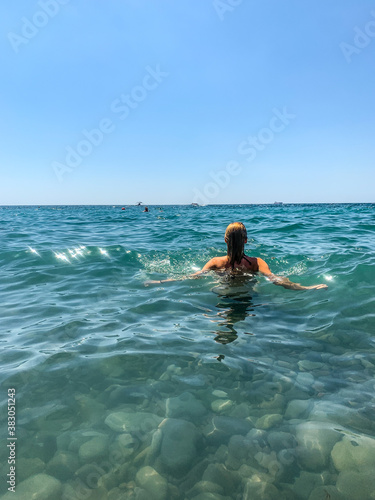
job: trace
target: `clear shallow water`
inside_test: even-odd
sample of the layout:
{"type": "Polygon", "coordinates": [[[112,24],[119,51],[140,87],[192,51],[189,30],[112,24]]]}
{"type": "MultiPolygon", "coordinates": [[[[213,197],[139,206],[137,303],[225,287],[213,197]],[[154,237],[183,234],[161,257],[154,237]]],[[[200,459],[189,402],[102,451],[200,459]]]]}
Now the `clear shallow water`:
{"type": "MultiPolygon", "coordinates": [[[[41,483],[48,498],[133,499],[325,499],[373,499],[375,456],[374,392],[375,356],[375,235],[375,205],[289,205],[273,206],[150,207],[150,214],[142,213],[142,207],[63,207],[0,207],[0,261],[2,276],[0,285],[1,407],[2,420],[1,475],[8,474],[6,439],[7,388],[15,387],[17,404],[17,495],[25,488],[42,498],[41,483]],[[248,228],[247,255],[265,258],[273,271],[303,284],[328,283],[328,290],[294,291],[275,286],[260,276],[231,279],[213,274],[202,278],[144,287],[145,280],[182,276],[201,268],[209,258],[225,253],[223,235],[228,222],[242,220],[248,228]]],[[[1,495],[8,486],[2,482],[1,495]]]]}

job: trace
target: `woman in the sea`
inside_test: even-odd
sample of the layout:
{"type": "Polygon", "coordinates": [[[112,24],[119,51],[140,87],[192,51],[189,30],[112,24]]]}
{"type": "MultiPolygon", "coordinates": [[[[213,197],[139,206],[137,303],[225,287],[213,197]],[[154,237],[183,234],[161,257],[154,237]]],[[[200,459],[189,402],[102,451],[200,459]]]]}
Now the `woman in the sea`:
{"type": "MultiPolygon", "coordinates": [[[[284,286],[284,288],[296,290],[319,289],[325,289],[328,285],[322,284],[306,286],[291,282],[288,278],[280,276],[274,275],[271,271],[267,263],[261,258],[249,257],[244,254],[244,247],[247,242],[247,232],[245,226],[239,222],[233,222],[227,227],[224,238],[227,245],[227,256],[215,257],[208,261],[201,270],[187,277],[192,278],[198,277],[202,274],[212,270],[228,270],[253,273],[260,272],[276,285],[284,286]]],[[[170,281],[176,281],[173,279],[147,282],[147,284],[158,283],[162,283],[170,281]]]]}

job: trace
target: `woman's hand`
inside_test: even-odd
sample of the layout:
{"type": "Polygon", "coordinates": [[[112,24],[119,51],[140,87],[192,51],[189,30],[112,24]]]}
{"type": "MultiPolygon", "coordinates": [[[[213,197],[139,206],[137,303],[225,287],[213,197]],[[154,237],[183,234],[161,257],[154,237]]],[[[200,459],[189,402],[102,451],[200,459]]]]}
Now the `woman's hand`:
{"type": "Polygon", "coordinates": [[[315,285],[304,287],[306,289],[327,289],[328,287],[328,285],[324,284],[317,284],[319,285],[315,285]]]}

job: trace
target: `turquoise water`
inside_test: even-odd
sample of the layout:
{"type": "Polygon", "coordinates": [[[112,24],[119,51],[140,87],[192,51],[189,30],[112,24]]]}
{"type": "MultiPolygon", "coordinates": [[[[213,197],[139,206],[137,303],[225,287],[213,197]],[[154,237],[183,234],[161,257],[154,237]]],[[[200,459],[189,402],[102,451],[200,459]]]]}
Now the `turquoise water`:
{"type": "Polygon", "coordinates": [[[6,493],[8,485],[2,480],[0,494],[10,498],[137,500],[307,499],[374,499],[375,435],[375,336],[375,205],[210,206],[204,207],[175,206],[151,207],[147,215],[138,207],[0,207],[1,409],[1,479],[9,472],[6,423],[8,387],[16,390],[16,494],[6,493]],[[211,257],[225,253],[223,234],[228,223],[239,219],[248,228],[247,254],[265,259],[273,271],[305,285],[327,283],[328,290],[293,291],[276,286],[259,276],[230,278],[212,273],[202,278],[145,286],[145,280],[184,276],[202,267],[211,257]]]}

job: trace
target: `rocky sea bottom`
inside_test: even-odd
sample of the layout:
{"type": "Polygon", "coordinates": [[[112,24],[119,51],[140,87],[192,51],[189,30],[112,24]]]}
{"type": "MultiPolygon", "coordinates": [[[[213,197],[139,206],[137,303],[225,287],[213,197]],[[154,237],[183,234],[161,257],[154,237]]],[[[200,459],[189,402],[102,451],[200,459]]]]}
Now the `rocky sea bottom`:
{"type": "MultiPolygon", "coordinates": [[[[245,359],[233,367],[216,359],[210,360],[193,353],[190,357],[171,357],[149,354],[108,357],[94,364],[89,360],[82,366],[67,372],[64,368],[69,361],[70,354],[56,354],[36,370],[12,377],[14,385],[23,385],[22,404],[18,409],[17,426],[17,493],[7,492],[3,482],[1,500],[20,499],[57,500],[76,499],[105,500],[267,500],[362,500],[375,498],[375,449],[373,409],[375,358],[371,361],[358,354],[352,355],[332,345],[329,352],[314,352],[312,356],[304,353],[292,361],[285,346],[276,358],[259,356],[255,359],[245,359]],[[346,376],[337,381],[338,370],[346,376]],[[333,396],[332,387],[339,387],[333,396]]],[[[2,478],[9,468],[8,464],[2,466],[2,478]]],[[[3,447],[2,455],[4,465],[7,453],[3,447]]]]}

